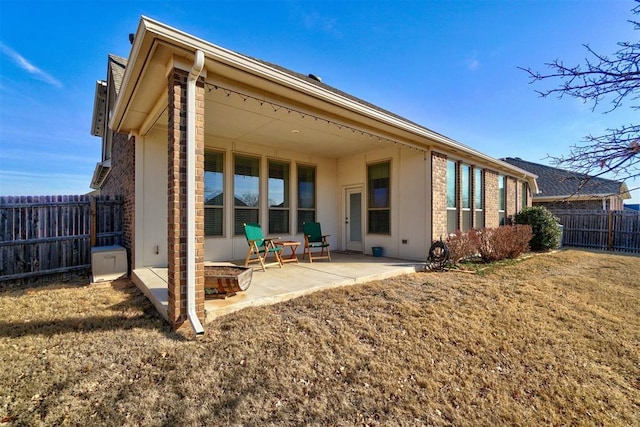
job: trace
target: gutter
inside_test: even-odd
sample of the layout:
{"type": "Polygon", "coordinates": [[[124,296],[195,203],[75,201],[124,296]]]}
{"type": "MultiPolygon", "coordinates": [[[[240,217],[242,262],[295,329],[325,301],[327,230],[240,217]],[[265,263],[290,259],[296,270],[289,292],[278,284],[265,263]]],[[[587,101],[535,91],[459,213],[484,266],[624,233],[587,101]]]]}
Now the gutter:
{"type": "Polygon", "coordinates": [[[196,213],[195,200],[196,178],[195,168],[196,154],[196,143],[195,139],[196,125],[195,115],[196,103],[195,97],[196,91],[196,82],[204,67],[204,53],[200,50],[196,50],[193,66],[189,73],[187,80],[187,201],[187,315],[193,330],[198,335],[204,334],[204,329],[197,315],[196,310],[195,282],[196,280],[196,236],[195,229],[196,213]]]}

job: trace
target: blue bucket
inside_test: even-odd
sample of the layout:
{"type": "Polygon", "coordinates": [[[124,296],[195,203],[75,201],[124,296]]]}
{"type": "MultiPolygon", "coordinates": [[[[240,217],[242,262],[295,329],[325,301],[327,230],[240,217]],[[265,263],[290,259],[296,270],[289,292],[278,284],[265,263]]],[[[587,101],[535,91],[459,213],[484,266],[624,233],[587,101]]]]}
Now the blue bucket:
{"type": "Polygon", "coordinates": [[[373,248],[372,246],[372,253],[374,257],[382,257],[383,255],[383,248],[378,246],[374,246],[373,248]]]}

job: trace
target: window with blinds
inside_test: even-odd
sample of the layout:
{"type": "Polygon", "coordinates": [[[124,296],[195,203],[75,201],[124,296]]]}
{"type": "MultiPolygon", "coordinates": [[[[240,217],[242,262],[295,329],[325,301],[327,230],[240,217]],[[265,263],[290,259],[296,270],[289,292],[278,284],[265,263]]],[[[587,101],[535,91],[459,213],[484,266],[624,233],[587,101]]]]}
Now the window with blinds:
{"type": "Polygon", "coordinates": [[[224,236],[224,190],[224,153],[205,150],[204,167],[204,222],[205,236],[224,236]]]}
{"type": "Polygon", "coordinates": [[[302,234],[304,222],[316,222],[316,170],[315,166],[303,165],[297,165],[297,172],[297,232],[302,234]]]}
{"type": "Polygon", "coordinates": [[[447,162],[446,182],[447,188],[447,233],[454,233],[459,229],[458,220],[458,214],[457,210],[458,204],[457,196],[458,192],[458,173],[457,162],[449,159],[447,162]]]}
{"type": "Polygon", "coordinates": [[[367,166],[368,198],[368,232],[378,234],[390,234],[390,162],[373,164],[367,166]]]}
{"type": "Polygon", "coordinates": [[[268,195],[269,217],[268,228],[270,234],[285,233],[289,234],[290,202],[289,204],[290,170],[290,166],[287,162],[269,161],[268,166],[268,195]]]}
{"type": "Polygon", "coordinates": [[[243,223],[259,223],[260,179],[260,162],[259,158],[236,155],[234,158],[234,235],[244,235],[243,223]]]}
{"type": "Polygon", "coordinates": [[[472,196],[473,190],[471,186],[471,166],[463,163],[460,168],[461,178],[461,196],[462,224],[461,231],[466,232],[471,228],[471,212],[472,196]]]}
{"type": "Polygon", "coordinates": [[[475,169],[474,172],[474,228],[484,228],[483,197],[484,186],[483,177],[483,171],[480,169],[475,169]]]}
{"type": "Polygon", "coordinates": [[[499,175],[498,180],[498,207],[499,221],[499,225],[504,225],[506,220],[506,177],[502,175],[499,175]]]}

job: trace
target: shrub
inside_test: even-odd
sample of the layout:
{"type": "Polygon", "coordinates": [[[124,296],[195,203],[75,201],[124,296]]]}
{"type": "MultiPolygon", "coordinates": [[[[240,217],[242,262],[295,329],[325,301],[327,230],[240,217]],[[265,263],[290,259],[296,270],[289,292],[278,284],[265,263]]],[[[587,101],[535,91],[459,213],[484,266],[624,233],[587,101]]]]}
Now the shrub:
{"type": "Polygon", "coordinates": [[[466,233],[462,233],[459,229],[455,234],[449,235],[446,241],[446,244],[449,249],[449,254],[451,262],[455,264],[459,263],[462,260],[470,258],[478,254],[479,239],[477,231],[473,229],[466,233]]]}
{"type": "Polygon", "coordinates": [[[530,225],[517,225],[515,226],[503,226],[496,228],[485,228],[481,230],[470,230],[466,234],[459,231],[448,237],[446,243],[449,249],[450,258],[453,263],[457,263],[462,260],[478,255],[486,262],[491,262],[509,258],[515,258],[529,250],[529,243],[532,237],[532,230],[530,225]]]}
{"type": "Polygon", "coordinates": [[[487,262],[491,262],[509,258],[515,258],[528,251],[529,247],[529,242],[532,236],[532,231],[530,226],[517,226],[505,226],[489,229],[483,229],[479,236],[479,246],[478,250],[483,261],[487,262]]]}
{"type": "Polygon", "coordinates": [[[531,250],[536,251],[546,251],[558,247],[560,243],[560,228],[558,224],[557,219],[546,207],[539,206],[528,207],[516,214],[514,219],[517,224],[524,224],[531,225],[533,234],[530,243],[531,250]]]}

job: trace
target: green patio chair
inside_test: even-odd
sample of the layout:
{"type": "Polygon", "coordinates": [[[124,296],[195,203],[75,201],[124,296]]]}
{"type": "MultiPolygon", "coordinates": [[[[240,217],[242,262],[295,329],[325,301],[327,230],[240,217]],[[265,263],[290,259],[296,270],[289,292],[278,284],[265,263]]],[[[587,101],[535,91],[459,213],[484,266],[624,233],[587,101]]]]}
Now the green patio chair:
{"type": "Polygon", "coordinates": [[[331,262],[330,250],[330,246],[326,238],[331,235],[322,235],[321,227],[320,223],[314,222],[305,222],[303,225],[303,230],[305,241],[303,256],[303,260],[308,254],[310,263],[312,263],[314,259],[327,259],[331,262]],[[317,249],[314,251],[311,249],[317,249]],[[320,248],[320,251],[316,250],[320,248]]]}
{"type": "Polygon", "coordinates": [[[279,265],[281,269],[283,265],[280,253],[283,248],[274,244],[274,240],[278,240],[280,238],[265,238],[260,225],[252,223],[244,223],[245,236],[249,247],[246,259],[245,260],[245,267],[248,267],[249,263],[259,262],[263,271],[266,271],[266,266],[279,265]],[[265,262],[269,254],[273,254],[275,258],[274,262],[267,264],[265,262]]]}

